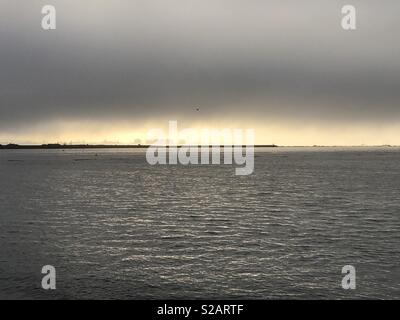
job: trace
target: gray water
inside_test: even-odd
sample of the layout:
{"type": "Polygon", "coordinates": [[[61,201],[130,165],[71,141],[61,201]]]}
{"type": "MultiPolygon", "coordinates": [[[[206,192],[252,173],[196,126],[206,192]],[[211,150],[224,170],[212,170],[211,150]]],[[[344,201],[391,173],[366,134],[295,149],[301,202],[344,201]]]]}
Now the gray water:
{"type": "Polygon", "coordinates": [[[232,165],[166,166],[151,166],[146,163],[144,152],[139,150],[9,151],[0,150],[0,298],[70,299],[201,298],[311,299],[400,298],[400,148],[275,148],[256,151],[255,172],[249,176],[235,176],[232,165]],[[41,267],[50,264],[57,269],[57,288],[54,292],[41,289],[41,267]],[[349,264],[356,268],[356,290],[341,289],[342,267],[349,264]]]}

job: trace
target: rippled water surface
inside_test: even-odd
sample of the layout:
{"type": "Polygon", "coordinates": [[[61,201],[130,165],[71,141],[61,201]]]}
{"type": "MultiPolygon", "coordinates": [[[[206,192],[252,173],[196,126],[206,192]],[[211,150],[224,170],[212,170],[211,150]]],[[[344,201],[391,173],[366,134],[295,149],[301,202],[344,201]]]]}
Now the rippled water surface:
{"type": "Polygon", "coordinates": [[[149,166],[142,150],[76,150],[58,151],[0,150],[0,298],[119,298],[297,298],[400,298],[400,148],[354,148],[340,149],[318,148],[275,148],[256,151],[255,172],[249,176],[235,176],[232,165],[172,166],[149,166]],[[41,289],[41,267],[48,264],[57,268],[57,290],[48,292],[41,289]],[[355,265],[357,272],[357,290],[349,291],[341,289],[342,267],[348,264],[355,265]]]}

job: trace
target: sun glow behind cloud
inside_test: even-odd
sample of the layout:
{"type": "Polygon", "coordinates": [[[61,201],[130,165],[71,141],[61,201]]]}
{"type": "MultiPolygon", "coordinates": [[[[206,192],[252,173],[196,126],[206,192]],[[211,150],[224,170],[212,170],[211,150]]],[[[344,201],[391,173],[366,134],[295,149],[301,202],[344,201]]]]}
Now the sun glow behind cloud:
{"type": "MultiPolygon", "coordinates": [[[[273,144],[291,146],[334,145],[399,145],[400,124],[383,125],[369,124],[354,124],[346,123],[339,125],[337,123],[315,124],[304,122],[270,120],[262,122],[241,119],[241,121],[198,121],[186,120],[178,121],[178,131],[189,128],[199,130],[205,129],[220,131],[227,129],[231,130],[238,129],[253,129],[255,133],[255,144],[273,144]]],[[[166,119],[158,121],[151,121],[140,123],[133,121],[83,121],[66,121],[54,122],[0,134],[0,143],[40,144],[44,143],[81,144],[149,144],[148,133],[150,129],[162,129],[168,136],[168,121],[173,119],[166,119]]],[[[181,144],[185,139],[180,139],[181,144]]]]}

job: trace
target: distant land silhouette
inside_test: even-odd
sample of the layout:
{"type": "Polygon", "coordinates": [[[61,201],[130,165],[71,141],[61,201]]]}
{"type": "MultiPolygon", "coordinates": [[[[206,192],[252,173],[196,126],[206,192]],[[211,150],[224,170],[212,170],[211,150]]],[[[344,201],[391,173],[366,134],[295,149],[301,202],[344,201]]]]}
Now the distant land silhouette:
{"type": "MultiPolygon", "coordinates": [[[[151,145],[143,145],[139,144],[133,145],[106,145],[98,144],[100,145],[80,144],[53,144],[31,145],[25,145],[13,144],[1,145],[0,143],[0,149],[106,149],[129,148],[147,148],[151,145]]],[[[255,145],[256,148],[262,147],[266,147],[273,148],[279,146],[272,144],[270,145],[255,145]]],[[[193,145],[193,147],[199,147],[203,145],[193,145]]],[[[177,147],[181,149],[182,145],[179,145],[177,147]]],[[[224,145],[219,146],[224,148],[224,145]]],[[[210,144],[209,147],[213,147],[210,144]]],[[[232,145],[233,147],[236,145],[232,145]]],[[[168,147],[170,146],[165,146],[168,147]]]]}

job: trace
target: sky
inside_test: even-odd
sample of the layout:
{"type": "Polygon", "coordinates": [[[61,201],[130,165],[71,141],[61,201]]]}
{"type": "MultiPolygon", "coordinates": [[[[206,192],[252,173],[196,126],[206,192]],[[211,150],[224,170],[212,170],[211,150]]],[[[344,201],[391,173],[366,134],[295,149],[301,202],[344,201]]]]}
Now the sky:
{"type": "Polygon", "coordinates": [[[0,0],[0,143],[136,143],[145,141],[147,131],[154,128],[168,128],[168,120],[177,120],[179,128],[255,129],[256,144],[301,145],[400,145],[400,18],[400,2],[396,0],[303,0],[112,0],[45,0],[0,0]],[[346,4],[355,5],[357,16],[357,30],[346,31],[341,28],[341,7],[346,4]],[[57,30],[45,31],[41,28],[42,7],[47,4],[55,6],[57,13],[57,30]]]}

